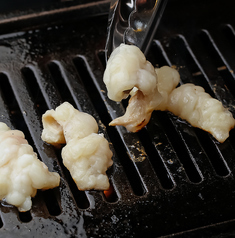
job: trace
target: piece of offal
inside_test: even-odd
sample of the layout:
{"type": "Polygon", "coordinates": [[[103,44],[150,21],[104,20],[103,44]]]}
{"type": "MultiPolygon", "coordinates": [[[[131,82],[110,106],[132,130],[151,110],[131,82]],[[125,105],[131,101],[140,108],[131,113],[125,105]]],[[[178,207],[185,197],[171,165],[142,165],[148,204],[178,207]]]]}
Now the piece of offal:
{"type": "Polygon", "coordinates": [[[58,173],[54,172],[49,172],[47,166],[37,158],[37,154],[33,150],[33,149],[28,143],[22,131],[16,130],[12,130],[4,123],[0,122],[0,199],[4,201],[17,207],[20,212],[27,211],[31,209],[32,203],[31,197],[35,196],[38,188],[44,190],[53,188],[59,186],[60,181],[60,177],[58,173]]]}
{"type": "Polygon", "coordinates": [[[145,57],[138,47],[131,45],[122,44],[113,51],[107,63],[107,66],[105,70],[103,80],[106,85],[109,99],[116,101],[120,101],[131,95],[131,96],[127,110],[124,116],[113,120],[110,124],[111,126],[120,125],[125,126],[129,131],[134,132],[138,131],[147,124],[151,116],[153,110],[158,106],[162,99],[162,97],[157,88],[157,75],[153,66],[145,57]]]}
{"type": "Polygon", "coordinates": [[[57,146],[66,143],[62,150],[62,158],[64,164],[70,172],[79,190],[88,190],[92,189],[99,190],[107,190],[110,186],[108,177],[106,173],[107,169],[113,164],[112,157],[113,153],[110,149],[108,141],[105,139],[103,134],[98,134],[98,125],[95,119],[90,115],[76,109],[66,101],[54,110],[48,110],[42,117],[43,126],[42,139],[46,142],[57,146]]]}
{"type": "Polygon", "coordinates": [[[154,69],[150,62],[147,61],[144,55],[138,47],[122,44],[112,52],[104,74],[104,79],[108,92],[108,97],[115,101],[120,101],[130,95],[130,99],[124,115],[115,119],[109,123],[113,126],[118,125],[125,126],[130,132],[136,132],[143,128],[149,122],[151,115],[154,110],[169,111],[187,121],[192,125],[210,133],[221,143],[225,141],[229,135],[229,131],[235,126],[235,121],[230,111],[224,107],[220,101],[211,97],[202,87],[191,84],[187,84],[177,87],[180,81],[180,75],[176,69],[166,66],[154,69]]]}

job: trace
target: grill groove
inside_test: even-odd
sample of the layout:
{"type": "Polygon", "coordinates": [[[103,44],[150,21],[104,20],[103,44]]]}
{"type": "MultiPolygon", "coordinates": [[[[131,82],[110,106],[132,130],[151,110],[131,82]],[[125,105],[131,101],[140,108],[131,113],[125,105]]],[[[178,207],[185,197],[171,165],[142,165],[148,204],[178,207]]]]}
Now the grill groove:
{"type": "Polygon", "coordinates": [[[160,182],[162,187],[165,189],[172,189],[175,185],[172,176],[169,171],[167,167],[167,164],[173,164],[174,162],[174,155],[171,155],[171,148],[167,153],[157,149],[158,147],[162,146],[166,147],[162,150],[166,150],[167,144],[169,149],[170,146],[167,142],[163,142],[165,138],[166,141],[165,135],[161,130],[158,125],[156,125],[157,118],[154,118],[155,124],[151,126],[151,130],[149,131],[157,131],[158,137],[157,139],[153,134],[154,138],[150,138],[150,136],[146,130],[145,129],[141,130],[138,134],[147,154],[149,155],[149,159],[158,178],[160,182]]]}
{"type": "MultiPolygon", "coordinates": [[[[7,77],[5,74],[1,73],[0,75],[1,85],[1,101],[3,113],[2,120],[10,126],[12,126],[11,122],[11,118],[15,118],[16,123],[17,122],[22,120],[17,120],[18,117],[20,117],[18,111],[19,111],[18,106],[13,93],[7,77]]],[[[17,125],[21,128],[23,128],[19,126],[21,125],[17,125]]]]}
{"type": "Polygon", "coordinates": [[[0,220],[0,230],[3,226],[3,223],[1,217],[0,220]]]}
{"type": "Polygon", "coordinates": [[[58,203],[55,195],[53,191],[54,190],[45,190],[47,191],[43,191],[43,199],[45,202],[50,215],[55,216],[59,216],[57,215],[61,214],[61,210],[58,203]]]}
{"type": "Polygon", "coordinates": [[[22,212],[24,213],[19,212],[19,217],[20,221],[24,222],[22,223],[27,223],[31,221],[32,219],[32,215],[31,217],[30,211],[26,211],[28,212],[22,212]]]}

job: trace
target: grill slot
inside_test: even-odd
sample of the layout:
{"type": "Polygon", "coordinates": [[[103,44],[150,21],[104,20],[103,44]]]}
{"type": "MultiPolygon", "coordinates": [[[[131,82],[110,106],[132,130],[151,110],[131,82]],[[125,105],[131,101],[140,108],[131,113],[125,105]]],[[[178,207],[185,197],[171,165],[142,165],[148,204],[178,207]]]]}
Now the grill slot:
{"type": "Polygon", "coordinates": [[[49,70],[53,78],[56,83],[57,88],[60,93],[61,97],[63,101],[67,101],[73,105],[74,106],[76,105],[72,99],[71,93],[68,88],[68,87],[65,82],[65,80],[62,75],[62,71],[60,70],[60,66],[55,62],[50,62],[48,65],[49,70]]]}
{"type": "Polygon", "coordinates": [[[230,171],[230,170],[227,165],[217,146],[212,142],[211,137],[210,137],[204,132],[199,129],[196,129],[196,133],[205,151],[217,175],[221,176],[225,176],[229,175],[230,171]],[[203,145],[207,145],[205,146],[203,146],[203,145]]]}
{"type": "Polygon", "coordinates": [[[191,182],[198,183],[202,181],[202,178],[199,171],[198,172],[198,167],[196,163],[193,158],[195,157],[192,154],[193,152],[190,153],[190,146],[186,144],[189,143],[193,140],[193,132],[191,132],[187,125],[185,126],[177,123],[178,118],[175,119],[172,117],[169,119],[167,115],[163,112],[161,115],[161,122],[170,140],[173,147],[177,154],[179,159],[182,164],[182,168],[186,173],[191,182]],[[178,134],[177,131],[181,131],[178,134]]]}
{"type": "Polygon", "coordinates": [[[118,196],[114,188],[112,182],[110,185],[110,188],[107,190],[103,192],[104,196],[106,201],[110,203],[116,203],[118,200],[118,196]]]}
{"type": "MultiPolygon", "coordinates": [[[[9,106],[9,107],[13,104],[15,104],[15,98],[14,96],[11,88],[6,75],[2,73],[0,75],[1,84],[1,88],[0,92],[1,98],[0,102],[1,104],[1,108],[3,112],[1,116],[1,120],[6,123],[10,126],[11,124],[11,120],[10,113],[8,112],[9,110],[7,106],[9,106]]],[[[11,113],[12,117],[16,114],[13,112],[11,113]]]]}
{"type": "Polygon", "coordinates": [[[179,68],[179,72],[182,73],[181,76],[182,83],[194,83],[194,84],[202,86],[205,90],[208,93],[212,96],[214,95],[207,82],[206,78],[202,76],[203,70],[199,63],[198,63],[197,59],[189,45],[187,41],[183,36],[180,35],[170,40],[169,46],[170,47],[166,48],[167,53],[173,57],[170,58],[174,59],[173,64],[178,66],[179,68]],[[195,76],[196,73],[196,78],[195,76]]]}
{"type": "Polygon", "coordinates": [[[66,178],[69,184],[71,190],[76,202],[76,205],[81,209],[86,209],[90,207],[90,204],[88,199],[84,191],[79,191],[76,185],[68,171],[66,171],[65,174],[66,174],[66,178]]]}
{"type": "Polygon", "coordinates": [[[0,220],[0,230],[3,226],[3,223],[1,217],[0,220]]]}
{"type": "Polygon", "coordinates": [[[229,24],[225,25],[222,29],[222,31],[227,41],[225,42],[228,43],[229,43],[229,47],[228,47],[233,53],[235,50],[234,40],[235,38],[235,32],[233,26],[229,24]]]}
{"type": "MultiPolygon", "coordinates": [[[[223,79],[220,74],[222,68],[224,70],[224,63],[221,59],[221,54],[216,47],[214,42],[210,36],[207,30],[202,30],[199,35],[195,36],[195,41],[191,45],[191,52],[195,53],[194,57],[195,61],[199,66],[201,72],[205,80],[202,80],[199,85],[204,87],[206,91],[212,95],[212,96],[217,98],[226,106],[232,103],[232,97],[230,92],[230,88],[227,87],[223,79]],[[208,86],[205,83],[207,80],[208,86]],[[218,72],[218,68],[220,69],[218,72]]],[[[196,78],[192,83],[197,83],[196,78]]]]}
{"type": "MultiPolygon", "coordinates": [[[[149,156],[150,163],[151,163],[156,174],[160,182],[162,187],[165,189],[172,189],[175,185],[175,183],[172,176],[167,167],[166,164],[173,164],[173,157],[175,156],[165,152],[163,157],[163,151],[158,151],[157,148],[158,147],[164,146],[168,143],[164,142],[165,136],[165,134],[160,130],[159,129],[159,125],[155,126],[157,120],[158,119],[154,117],[155,124],[150,126],[152,131],[158,131],[159,138],[153,137],[155,138],[150,138],[150,136],[146,130],[141,130],[138,134],[141,141],[146,151],[146,152],[149,156]],[[156,141],[158,138],[158,142],[156,141]]],[[[170,148],[169,151],[167,152],[170,152],[170,148]]]]}
{"type": "Polygon", "coordinates": [[[58,203],[54,193],[52,190],[45,190],[47,191],[43,191],[42,196],[43,194],[43,198],[46,204],[46,206],[50,215],[53,216],[59,216],[57,215],[61,214],[61,210],[58,203]]]}
{"type": "Polygon", "coordinates": [[[44,99],[43,101],[43,96],[39,87],[38,86],[35,76],[31,70],[30,69],[30,68],[25,67],[23,68],[22,68],[21,72],[28,87],[28,89],[31,93],[31,97],[32,97],[34,101],[38,111],[41,116],[45,111],[47,109],[44,99]]]}
{"type": "MultiPolygon", "coordinates": [[[[2,97],[4,101],[5,108],[5,112],[7,115],[8,111],[6,104],[7,105],[8,105],[10,113],[13,117],[15,116],[16,118],[21,116],[16,116],[20,113],[18,112],[19,110],[18,105],[15,99],[15,97],[11,87],[9,83],[9,81],[6,75],[5,74],[1,74],[1,83],[2,81],[1,87],[1,91],[2,97]]],[[[8,121],[10,120],[9,118],[8,121]]]]}
{"type": "MultiPolygon", "coordinates": [[[[202,31],[201,36],[200,36],[203,43],[204,51],[206,53],[210,56],[210,59],[213,65],[216,69],[212,69],[215,71],[217,68],[218,73],[217,73],[223,80],[224,85],[221,85],[221,90],[220,88],[219,94],[222,95],[221,98],[222,99],[225,93],[222,92],[223,89],[227,94],[227,91],[231,91],[234,96],[234,88],[235,84],[234,83],[234,79],[228,69],[230,68],[227,63],[212,37],[208,31],[202,31]]],[[[227,44],[224,41],[223,44],[227,44]]],[[[224,99],[222,102],[224,103],[224,99]]]]}
{"type": "Polygon", "coordinates": [[[155,67],[161,67],[165,65],[172,66],[172,64],[161,42],[157,40],[154,40],[153,43],[152,48],[151,55],[148,55],[152,63],[155,67]]]}
{"type": "Polygon", "coordinates": [[[27,223],[31,221],[32,219],[32,217],[29,211],[22,213],[19,212],[19,217],[20,221],[25,222],[23,223],[27,223]]]}
{"type": "Polygon", "coordinates": [[[46,103],[48,109],[56,108],[62,101],[61,97],[51,76],[49,72],[47,67],[43,66],[40,68],[37,66],[33,65],[29,64],[31,65],[27,65],[28,72],[29,71],[31,71],[34,76],[33,78],[35,78],[40,89],[42,93],[44,99],[46,103]],[[56,100],[53,99],[56,98],[56,100]]]}
{"type": "Polygon", "coordinates": [[[5,121],[4,122],[8,124],[8,126],[17,128],[23,131],[24,131],[25,136],[29,143],[32,144],[32,146],[35,150],[34,144],[33,146],[32,140],[30,133],[27,128],[26,124],[24,123],[23,114],[27,112],[24,111],[23,113],[21,112],[15,95],[9,82],[9,78],[4,74],[1,74],[1,83],[2,81],[1,88],[2,92],[4,101],[5,101],[4,105],[8,105],[8,108],[5,108],[5,113],[7,120],[5,121]]]}
{"type": "Polygon", "coordinates": [[[101,120],[107,128],[107,130],[109,129],[107,126],[110,121],[110,117],[105,108],[104,104],[97,91],[98,90],[95,85],[94,82],[96,80],[93,75],[91,69],[89,69],[89,66],[86,59],[81,56],[79,56],[75,58],[74,57],[73,62],[74,64],[79,77],[80,82],[81,81],[84,88],[83,90],[87,92],[94,107],[98,113],[101,120]]]}

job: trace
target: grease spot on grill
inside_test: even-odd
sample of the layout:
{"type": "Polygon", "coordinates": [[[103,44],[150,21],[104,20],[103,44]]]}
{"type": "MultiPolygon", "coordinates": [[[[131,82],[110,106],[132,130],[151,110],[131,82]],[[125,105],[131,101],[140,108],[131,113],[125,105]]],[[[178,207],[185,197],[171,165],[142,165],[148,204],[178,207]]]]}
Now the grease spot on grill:
{"type": "Polygon", "coordinates": [[[198,195],[198,197],[202,200],[204,200],[204,198],[200,192],[198,195]]]}
{"type": "Polygon", "coordinates": [[[2,204],[0,205],[7,208],[11,208],[15,206],[9,204],[4,200],[6,199],[2,199],[0,204],[2,204]]]}
{"type": "Polygon", "coordinates": [[[169,159],[170,160],[167,160],[168,165],[169,164],[173,164],[174,163],[173,160],[169,159]]]}
{"type": "Polygon", "coordinates": [[[133,162],[143,162],[146,158],[147,155],[146,154],[144,147],[143,148],[138,140],[134,145],[128,146],[131,148],[137,151],[138,151],[138,157],[136,157],[136,156],[132,151],[132,150],[130,151],[131,155],[131,160],[132,158],[133,162]]]}
{"type": "Polygon", "coordinates": [[[178,173],[179,171],[179,173],[185,170],[184,169],[183,167],[179,167],[177,170],[178,173]]]}
{"type": "Polygon", "coordinates": [[[91,209],[95,209],[95,200],[94,196],[91,196],[93,195],[89,192],[91,191],[85,191],[86,194],[89,201],[89,206],[91,209]]]}
{"type": "Polygon", "coordinates": [[[111,219],[114,224],[118,223],[119,220],[114,214],[111,218],[111,219]]]}
{"type": "MultiPolygon", "coordinates": [[[[159,143],[154,143],[154,144],[156,147],[162,145],[162,142],[157,142],[159,143]]],[[[157,139],[157,137],[154,137],[154,139],[157,139]]]]}

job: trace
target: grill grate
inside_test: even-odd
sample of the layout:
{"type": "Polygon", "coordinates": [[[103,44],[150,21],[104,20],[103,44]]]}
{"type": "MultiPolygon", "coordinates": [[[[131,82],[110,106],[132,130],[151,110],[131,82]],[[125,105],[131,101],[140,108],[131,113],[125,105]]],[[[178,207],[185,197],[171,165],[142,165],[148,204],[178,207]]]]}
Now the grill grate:
{"type": "MultiPolygon", "coordinates": [[[[30,30],[19,29],[23,31],[0,36],[0,111],[1,121],[6,122],[10,127],[22,130],[42,161],[48,166],[50,171],[58,171],[62,178],[60,187],[49,191],[39,191],[33,202],[33,207],[29,212],[19,213],[17,209],[2,202],[0,206],[0,236],[5,237],[86,237],[160,237],[210,237],[222,234],[226,235],[234,233],[235,192],[234,185],[235,131],[231,131],[229,139],[222,144],[218,143],[207,133],[193,127],[168,112],[154,112],[149,124],[137,134],[129,133],[122,127],[109,127],[108,122],[124,113],[126,102],[118,104],[108,99],[102,77],[105,66],[104,49],[106,37],[107,15],[99,15],[95,17],[88,17],[85,25],[82,19],[72,20],[68,23],[38,27],[31,26],[30,30]],[[112,144],[114,166],[108,170],[111,186],[109,192],[93,191],[79,191],[62,162],[60,151],[42,142],[40,138],[42,129],[41,116],[48,109],[54,108],[64,101],[68,101],[77,108],[93,115],[97,120],[100,130],[112,144]],[[131,159],[138,159],[143,162],[134,163],[131,159]]],[[[179,1],[171,0],[168,6],[148,57],[155,66],[176,65],[180,72],[182,83],[190,82],[203,86],[208,93],[217,98],[235,115],[234,92],[235,48],[234,19],[229,19],[229,1],[225,1],[220,9],[219,1],[215,1],[214,5],[202,3],[198,1],[192,5],[184,1],[178,12],[174,12],[179,1]],[[215,16],[213,24],[206,18],[212,10],[215,16]],[[186,24],[182,24],[188,16],[192,17],[186,24]],[[197,18],[197,12],[201,9],[201,19],[197,18]],[[177,21],[173,21],[177,15],[177,21]],[[222,13],[217,14],[221,9],[222,13]]],[[[0,28],[6,26],[0,21],[0,28]]],[[[103,8],[104,1],[100,1],[103,8]]]]}

